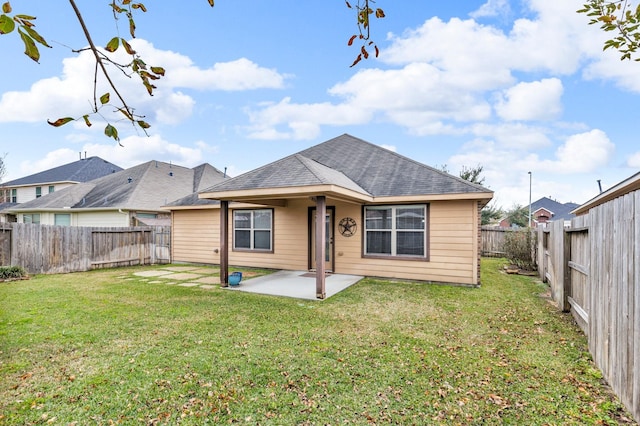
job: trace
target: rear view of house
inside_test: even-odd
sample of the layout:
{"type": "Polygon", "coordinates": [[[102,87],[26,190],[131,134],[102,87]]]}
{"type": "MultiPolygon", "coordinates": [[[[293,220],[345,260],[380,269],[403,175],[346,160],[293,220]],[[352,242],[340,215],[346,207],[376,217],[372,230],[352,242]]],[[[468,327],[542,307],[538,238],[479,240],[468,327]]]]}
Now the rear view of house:
{"type": "Polygon", "coordinates": [[[355,137],[345,134],[234,178],[226,180],[199,193],[200,201],[182,200],[168,207],[172,212],[173,260],[220,264],[223,283],[227,264],[295,270],[314,270],[318,272],[317,293],[321,298],[324,272],[478,285],[480,281],[480,210],[492,197],[493,193],[487,189],[355,137]]]}

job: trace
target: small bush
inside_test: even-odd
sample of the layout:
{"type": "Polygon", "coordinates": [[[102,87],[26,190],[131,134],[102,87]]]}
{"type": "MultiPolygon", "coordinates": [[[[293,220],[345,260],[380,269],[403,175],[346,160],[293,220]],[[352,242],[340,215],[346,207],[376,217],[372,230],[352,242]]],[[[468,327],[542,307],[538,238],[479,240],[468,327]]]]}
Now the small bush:
{"type": "Polygon", "coordinates": [[[536,249],[536,234],[528,229],[524,229],[506,233],[503,250],[506,254],[507,259],[519,268],[532,271],[537,269],[535,257],[536,249]]]}
{"type": "Polygon", "coordinates": [[[5,280],[18,279],[23,278],[28,276],[27,272],[22,267],[18,266],[4,266],[0,268],[0,280],[5,280]]]}

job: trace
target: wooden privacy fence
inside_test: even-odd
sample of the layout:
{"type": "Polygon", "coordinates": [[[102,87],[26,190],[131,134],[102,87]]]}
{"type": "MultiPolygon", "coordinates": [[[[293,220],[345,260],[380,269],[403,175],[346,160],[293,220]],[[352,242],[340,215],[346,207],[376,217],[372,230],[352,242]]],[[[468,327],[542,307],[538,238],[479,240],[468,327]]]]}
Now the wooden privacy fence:
{"type": "Polygon", "coordinates": [[[538,269],[541,278],[550,285],[553,299],[560,309],[571,313],[588,338],[589,350],[595,362],[614,391],[636,419],[640,419],[640,191],[634,191],[590,209],[589,213],[573,219],[570,228],[554,222],[550,229],[539,229],[538,269]]]}
{"type": "Polygon", "coordinates": [[[170,263],[170,227],[153,227],[109,228],[58,226],[12,223],[2,223],[0,227],[0,258],[3,266],[11,265],[24,267],[29,274],[42,273],[61,273],[83,271],[104,267],[109,267],[164,263],[170,263]]]}
{"type": "Polygon", "coordinates": [[[486,226],[482,226],[481,231],[481,255],[487,257],[504,257],[506,254],[504,250],[504,245],[507,233],[514,231],[510,228],[505,228],[486,226]]]}

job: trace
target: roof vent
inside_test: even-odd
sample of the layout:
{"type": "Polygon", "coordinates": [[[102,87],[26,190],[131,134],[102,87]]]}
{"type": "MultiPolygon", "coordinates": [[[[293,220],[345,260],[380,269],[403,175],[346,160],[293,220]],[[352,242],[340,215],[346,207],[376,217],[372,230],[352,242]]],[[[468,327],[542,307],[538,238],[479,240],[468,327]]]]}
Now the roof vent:
{"type": "Polygon", "coordinates": [[[130,183],[131,183],[133,179],[130,177],[129,176],[127,180],[129,184],[130,183]]]}
{"type": "Polygon", "coordinates": [[[170,175],[172,177],[173,175],[173,171],[170,171],[169,173],[169,177],[170,175]]]}

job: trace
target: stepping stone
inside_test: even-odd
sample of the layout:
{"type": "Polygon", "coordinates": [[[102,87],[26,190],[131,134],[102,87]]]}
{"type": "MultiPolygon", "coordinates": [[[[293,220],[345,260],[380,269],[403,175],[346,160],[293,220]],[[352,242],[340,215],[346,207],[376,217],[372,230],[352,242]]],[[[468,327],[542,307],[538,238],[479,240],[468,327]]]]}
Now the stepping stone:
{"type": "Polygon", "coordinates": [[[207,290],[211,290],[216,288],[219,286],[209,285],[204,284],[206,285],[201,285],[200,288],[207,290]]]}
{"type": "Polygon", "coordinates": [[[203,277],[202,276],[198,274],[188,273],[170,273],[170,274],[159,276],[159,278],[164,278],[176,280],[191,280],[199,278],[203,277]]]}
{"type": "Polygon", "coordinates": [[[220,283],[220,279],[219,277],[207,276],[196,280],[195,281],[199,283],[208,284],[218,284],[220,283]]]}
{"type": "Polygon", "coordinates": [[[146,271],[136,272],[134,274],[135,276],[148,277],[153,277],[165,275],[172,273],[168,271],[156,270],[148,270],[150,271],[146,271]]]}
{"type": "Polygon", "coordinates": [[[152,284],[156,284],[163,283],[163,281],[153,280],[155,281],[150,281],[147,283],[152,284]]]}
{"type": "Polygon", "coordinates": [[[188,282],[186,283],[182,283],[178,284],[179,286],[188,287],[194,287],[200,285],[197,283],[192,282],[188,282]]]}
{"type": "Polygon", "coordinates": [[[201,269],[196,269],[189,272],[196,273],[197,273],[205,275],[218,274],[219,272],[219,268],[199,268],[201,269]]]}
{"type": "Polygon", "coordinates": [[[173,272],[179,272],[192,271],[199,268],[191,266],[178,266],[176,267],[167,267],[162,269],[173,272]]]}

